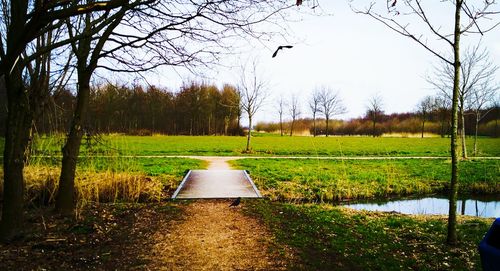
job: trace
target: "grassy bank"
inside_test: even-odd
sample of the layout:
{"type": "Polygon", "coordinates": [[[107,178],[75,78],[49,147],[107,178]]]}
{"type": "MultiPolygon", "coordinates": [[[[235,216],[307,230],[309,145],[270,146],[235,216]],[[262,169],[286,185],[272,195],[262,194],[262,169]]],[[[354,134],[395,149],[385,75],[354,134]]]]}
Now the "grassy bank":
{"type": "MultiPolygon", "coordinates": [[[[445,157],[449,155],[449,138],[383,138],[361,137],[303,137],[257,136],[252,139],[253,152],[249,155],[264,156],[268,155],[289,156],[440,156],[445,157]]],[[[83,141],[82,155],[89,154],[112,155],[243,155],[246,141],[245,137],[207,136],[137,136],[107,135],[91,141],[87,144],[83,141]]],[[[37,138],[34,148],[36,154],[59,155],[64,138],[53,136],[37,138]]],[[[479,156],[500,156],[500,138],[478,138],[479,156]]],[[[472,139],[468,139],[469,151],[472,147],[472,139]]]]}
{"type": "MultiPolygon", "coordinates": [[[[136,159],[135,158],[88,158],[80,159],[76,174],[75,185],[78,197],[78,202],[80,206],[93,202],[144,202],[159,201],[171,195],[178,185],[187,170],[195,168],[206,168],[206,163],[200,160],[179,158],[148,158],[136,159]]],[[[49,205],[54,202],[59,180],[60,170],[60,161],[56,159],[45,159],[33,160],[26,166],[24,171],[27,203],[37,205],[49,205]]],[[[1,185],[4,170],[0,169],[0,196],[4,185],[1,185]]]]}
{"type": "MultiPolygon", "coordinates": [[[[448,186],[450,175],[450,161],[445,159],[414,159],[392,160],[329,160],[307,159],[239,159],[231,162],[235,167],[249,170],[252,177],[263,195],[272,199],[290,200],[324,201],[404,195],[443,192],[448,186]]],[[[500,193],[500,160],[468,160],[460,163],[460,182],[459,189],[461,193],[481,193],[485,194],[500,193]]]]}
{"type": "Polygon", "coordinates": [[[394,214],[352,211],[346,208],[312,204],[300,205],[287,204],[265,201],[246,201],[245,209],[249,215],[256,216],[264,221],[272,231],[280,244],[294,249],[300,257],[300,261],[294,264],[290,269],[307,270],[480,270],[480,260],[477,249],[477,245],[491,224],[492,219],[460,218],[458,228],[460,238],[460,246],[452,247],[445,245],[446,231],[446,218],[435,216],[413,216],[394,214]]]}

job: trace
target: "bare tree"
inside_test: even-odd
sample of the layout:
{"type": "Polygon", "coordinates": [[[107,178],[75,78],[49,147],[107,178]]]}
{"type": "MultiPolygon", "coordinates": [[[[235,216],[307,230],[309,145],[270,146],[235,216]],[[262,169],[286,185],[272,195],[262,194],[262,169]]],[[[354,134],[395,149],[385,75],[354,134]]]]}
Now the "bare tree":
{"type": "Polygon", "coordinates": [[[316,91],[313,91],[311,98],[309,101],[309,107],[313,116],[313,136],[316,137],[317,133],[316,126],[316,122],[317,114],[320,113],[320,108],[321,96],[319,91],[318,90],[314,90],[316,91]]]}
{"type": "Polygon", "coordinates": [[[383,101],[382,97],[378,94],[374,94],[376,95],[371,96],[368,101],[367,108],[366,116],[372,123],[372,136],[375,137],[377,136],[376,125],[381,119],[383,115],[383,101]]]}
{"type": "MultiPolygon", "coordinates": [[[[414,41],[442,61],[453,68],[452,115],[451,148],[450,152],[452,161],[451,166],[451,178],[450,183],[448,229],[447,242],[451,244],[457,244],[456,218],[458,183],[458,144],[457,140],[458,114],[458,105],[460,89],[461,68],[460,45],[460,39],[462,35],[476,33],[483,34],[495,28],[499,23],[491,19],[496,15],[500,14],[498,11],[489,11],[496,2],[492,1],[485,1],[479,4],[469,5],[466,0],[439,2],[443,5],[451,5],[450,12],[453,18],[450,25],[443,25],[435,21],[433,14],[435,10],[425,5],[422,0],[404,0],[402,1],[384,1],[377,6],[376,3],[372,3],[362,11],[354,8],[356,12],[367,15],[386,26],[391,30],[414,41]],[[453,53],[453,57],[448,57],[440,52],[432,42],[443,43],[449,47],[453,53]],[[419,23],[428,31],[422,33],[417,33],[412,26],[419,23]]],[[[442,15],[437,17],[442,18],[442,15]]]]}
{"type": "Polygon", "coordinates": [[[346,109],[340,96],[339,92],[334,92],[331,88],[327,87],[322,87],[318,89],[320,100],[320,111],[325,118],[326,126],[326,137],[330,136],[329,135],[329,122],[332,117],[346,113],[346,109]]]}
{"type": "MultiPolygon", "coordinates": [[[[74,192],[74,179],[77,159],[83,133],[82,122],[87,112],[90,90],[89,85],[91,76],[98,67],[117,72],[141,72],[156,68],[162,65],[181,66],[191,69],[198,65],[207,65],[215,63],[219,55],[229,48],[225,41],[236,36],[248,36],[256,38],[273,33],[258,32],[253,26],[273,20],[273,14],[287,7],[280,1],[272,3],[260,0],[249,3],[247,0],[214,2],[186,2],[147,0],[133,0],[112,14],[108,13],[98,16],[87,15],[72,22],[67,22],[70,36],[79,31],[84,38],[71,44],[78,61],[78,89],[77,104],[68,138],[63,150],[63,156],[59,190],[56,202],[56,210],[63,214],[70,215],[74,210],[75,205],[74,192]],[[252,18],[241,17],[242,13],[253,12],[252,18]],[[94,28],[102,29],[93,36],[91,32],[94,28]],[[81,24],[80,29],[72,27],[81,24]]],[[[193,118],[191,130],[204,130],[193,118]]],[[[211,121],[209,117],[207,133],[211,130],[211,121]]],[[[196,114],[201,108],[197,107],[196,114]]],[[[199,101],[200,105],[205,101],[199,101]]]]}
{"type": "Polygon", "coordinates": [[[284,133],[283,124],[283,117],[284,111],[286,107],[286,103],[284,98],[283,95],[280,95],[279,99],[276,105],[276,107],[279,117],[280,130],[280,134],[282,137],[284,133]]]}
{"type": "MultiPolygon", "coordinates": [[[[43,105],[43,88],[25,88],[26,71],[29,64],[41,57],[46,56],[53,50],[69,44],[70,39],[53,40],[52,42],[40,43],[40,37],[63,27],[66,19],[76,15],[100,11],[110,11],[127,3],[122,0],[96,1],[41,1],[17,0],[15,1],[1,1],[0,6],[2,17],[0,24],[0,76],[4,77],[7,93],[8,112],[6,136],[4,154],[4,199],[2,207],[2,219],[0,223],[0,240],[9,240],[15,237],[21,229],[22,225],[23,194],[24,190],[23,179],[23,173],[26,149],[30,140],[30,130],[35,116],[43,105]]],[[[80,39],[81,35],[73,38],[80,39]]]]}
{"type": "MultiPolygon", "coordinates": [[[[463,55],[460,68],[461,76],[459,83],[458,112],[459,122],[458,131],[461,137],[462,157],[467,158],[466,136],[465,125],[465,109],[470,106],[466,103],[471,101],[474,94],[481,86],[493,79],[498,67],[493,64],[486,49],[480,51],[480,45],[466,49],[463,55]]],[[[434,75],[427,78],[428,82],[440,91],[442,95],[451,101],[452,99],[452,91],[454,76],[453,66],[441,60],[440,65],[434,68],[434,75]]]]}
{"type": "Polygon", "coordinates": [[[418,107],[418,111],[421,116],[422,125],[421,128],[421,138],[425,137],[424,136],[425,127],[425,123],[427,120],[429,114],[433,111],[435,104],[434,98],[430,96],[426,96],[419,102],[418,107]]]}
{"type": "Polygon", "coordinates": [[[296,121],[300,116],[301,112],[300,107],[298,96],[295,94],[294,93],[291,97],[290,103],[289,106],[289,110],[290,116],[292,120],[290,130],[290,136],[293,136],[294,126],[294,125],[296,121]]]}
{"type": "Polygon", "coordinates": [[[477,156],[477,142],[478,130],[479,122],[494,108],[493,105],[494,99],[498,90],[500,89],[500,84],[493,85],[493,80],[488,80],[483,82],[480,86],[476,86],[469,97],[469,101],[468,102],[469,108],[473,113],[475,117],[474,136],[473,152],[473,156],[477,156]],[[487,108],[488,106],[492,106],[488,109],[487,108]]]}
{"type": "Polygon", "coordinates": [[[262,107],[268,95],[268,83],[262,79],[258,72],[257,62],[254,60],[248,70],[248,67],[244,66],[241,67],[240,81],[238,88],[241,98],[240,105],[243,112],[247,114],[248,120],[248,132],[247,137],[246,152],[249,152],[251,149],[250,142],[251,144],[251,135],[252,131],[253,119],[255,115],[262,107]]]}

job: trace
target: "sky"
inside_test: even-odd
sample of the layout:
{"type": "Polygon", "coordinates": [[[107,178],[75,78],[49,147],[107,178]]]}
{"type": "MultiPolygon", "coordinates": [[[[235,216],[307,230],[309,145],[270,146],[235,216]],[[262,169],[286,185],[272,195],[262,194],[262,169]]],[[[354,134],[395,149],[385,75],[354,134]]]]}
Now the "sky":
{"type": "MultiPolygon", "coordinates": [[[[437,58],[415,42],[394,32],[368,16],[354,13],[349,6],[349,1],[326,1],[320,1],[320,6],[326,16],[302,15],[292,18],[299,21],[289,24],[291,34],[287,38],[264,42],[250,41],[247,45],[247,49],[223,60],[221,64],[234,67],[228,68],[220,66],[200,72],[208,76],[204,80],[221,86],[224,82],[237,84],[239,75],[235,68],[250,59],[258,58],[258,68],[263,78],[269,82],[269,97],[264,108],[256,116],[256,121],[276,121],[278,117],[275,107],[278,97],[282,95],[286,98],[296,94],[301,101],[302,117],[311,117],[307,104],[313,90],[320,86],[327,86],[339,92],[347,109],[346,113],[335,118],[349,119],[362,116],[366,110],[368,99],[374,95],[380,95],[383,99],[383,108],[386,113],[414,111],[419,100],[428,95],[437,93],[424,78],[431,74],[433,65],[438,63],[437,58]],[[278,45],[293,44],[293,49],[281,50],[275,59],[270,57],[278,45]]],[[[148,83],[166,87],[172,90],[178,89],[184,81],[198,77],[181,70],[163,69],[155,76],[147,76],[148,83]]],[[[482,45],[487,48],[494,63],[500,67],[500,27],[482,36],[481,41],[482,45]]],[[[429,16],[439,23],[446,23],[446,19],[453,15],[453,10],[450,5],[444,6],[440,1],[430,6],[434,13],[429,16]]],[[[462,48],[479,42],[479,35],[473,35],[462,38],[462,48]]],[[[428,42],[443,52],[449,48],[429,34],[428,42]]],[[[365,3],[353,1],[356,7],[363,8],[365,3]]],[[[414,22],[410,22],[414,31],[421,31],[414,22]]],[[[310,9],[309,5],[298,8],[298,10],[310,9]]],[[[496,81],[500,82],[500,74],[497,73],[496,81]]]]}

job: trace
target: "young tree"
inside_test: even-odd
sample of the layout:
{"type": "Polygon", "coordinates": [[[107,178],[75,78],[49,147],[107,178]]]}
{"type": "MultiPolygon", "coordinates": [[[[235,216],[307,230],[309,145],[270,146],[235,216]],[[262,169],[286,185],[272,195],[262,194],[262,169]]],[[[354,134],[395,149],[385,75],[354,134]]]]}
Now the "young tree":
{"type": "MultiPolygon", "coordinates": [[[[489,26],[479,26],[481,22],[486,23],[485,18],[491,19],[492,16],[500,14],[496,11],[490,12],[490,8],[494,5],[495,1],[485,1],[477,5],[468,5],[466,0],[447,1],[438,3],[444,5],[451,5],[450,12],[450,25],[446,26],[436,22],[433,9],[425,5],[423,0],[406,0],[404,1],[384,1],[378,6],[374,3],[370,4],[365,10],[356,12],[367,15],[399,34],[412,40],[451,67],[453,71],[452,105],[451,160],[451,178],[450,183],[448,229],[447,242],[451,244],[457,244],[456,219],[458,180],[458,144],[457,140],[458,114],[458,105],[460,89],[461,68],[460,41],[461,36],[468,33],[478,33],[483,34],[496,27],[498,23],[492,20],[488,20],[489,26]],[[453,53],[453,57],[448,57],[440,52],[435,45],[428,42],[437,38],[437,42],[444,43],[453,53]],[[423,25],[427,32],[417,34],[415,29],[410,26],[419,22],[423,25]],[[383,9],[377,12],[378,8],[383,9]]],[[[442,18],[442,15],[437,17],[442,18]]]]}
{"type": "Polygon", "coordinates": [[[276,105],[276,108],[279,116],[280,134],[282,137],[284,133],[283,124],[283,117],[284,111],[286,107],[286,103],[284,98],[283,95],[281,95],[276,105]]]}
{"type": "Polygon", "coordinates": [[[332,117],[346,113],[346,109],[340,96],[339,92],[334,92],[331,88],[327,87],[322,87],[318,89],[320,100],[320,108],[319,112],[320,112],[324,115],[326,123],[326,138],[329,134],[329,122],[332,117]]]}
{"type": "Polygon", "coordinates": [[[294,127],[295,121],[299,118],[301,113],[300,108],[298,96],[295,94],[294,93],[291,97],[290,103],[289,106],[289,110],[290,116],[292,120],[290,130],[290,136],[293,136],[294,127]]]}
{"type": "MultiPolygon", "coordinates": [[[[461,137],[462,157],[467,158],[466,136],[465,125],[465,110],[471,106],[466,103],[472,100],[471,96],[475,96],[474,92],[478,91],[484,84],[494,79],[495,74],[498,69],[491,61],[487,50],[480,50],[480,45],[468,48],[464,53],[461,62],[460,71],[461,77],[459,83],[458,112],[459,120],[458,131],[461,137]]],[[[451,101],[452,99],[452,89],[454,77],[454,71],[452,66],[442,60],[441,59],[439,67],[435,67],[434,76],[427,78],[428,82],[440,91],[442,95],[451,101]]]]}
{"type": "Polygon", "coordinates": [[[481,85],[474,89],[469,97],[469,108],[473,113],[475,117],[474,136],[473,152],[473,156],[477,156],[477,140],[479,123],[493,108],[493,101],[495,97],[497,92],[500,88],[500,84],[492,85],[493,81],[484,81],[481,85]],[[487,109],[488,105],[491,108],[487,109]]]}
{"type": "Polygon", "coordinates": [[[418,107],[418,113],[420,114],[422,123],[421,130],[421,138],[423,138],[424,137],[425,123],[427,120],[429,114],[433,111],[435,103],[434,98],[430,96],[426,96],[419,102],[418,107]]]}
{"type": "Polygon", "coordinates": [[[316,137],[317,133],[316,126],[316,122],[317,114],[320,113],[320,108],[321,96],[319,91],[318,90],[314,90],[316,91],[313,91],[311,98],[309,101],[309,107],[313,116],[313,136],[316,137]]]}
{"type": "Polygon", "coordinates": [[[240,82],[238,88],[240,95],[241,99],[240,104],[242,111],[247,114],[248,120],[248,130],[246,148],[246,152],[249,152],[251,149],[250,142],[251,144],[251,135],[252,131],[253,119],[255,115],[262,107],[268,95],[268,85],[266,81],[262,79],[258,72],[257,62],[253,61],[249,71],[247,67],[243,66],[241,67],[240,82]]]}
{"type": "Polygon", "coordinates": [[[382,107],[383,107],[383,103],[382,98],[380,95],[376,94],[369,98],[367,107],[366,116],[372,123],[372,136],[375,137],[377,136],[376,128],[376,124],[380,121],[384,113],[382,107]]]}

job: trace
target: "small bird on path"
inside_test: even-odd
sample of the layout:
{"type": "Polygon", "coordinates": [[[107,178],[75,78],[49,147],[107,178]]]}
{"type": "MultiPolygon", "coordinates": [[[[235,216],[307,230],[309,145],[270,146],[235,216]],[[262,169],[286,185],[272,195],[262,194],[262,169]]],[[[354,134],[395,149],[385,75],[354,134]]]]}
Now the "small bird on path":
{"type": "Polygon", "coordinates": [[[279,46],[274,53],[273,52],[272,58],[276,57],[277,54],[279,50],[284,49],[282,48],[287,48],[289,49],[294,47],[291,45],[285,45],[283,46],[279,46]]]}
{"type": "Polygon", "coordinates": [[[229,206],[230,207],[237,206],[239,205],[241,201],[241,197],[238,197],[237,199],[232,202],[229,206]]]}

